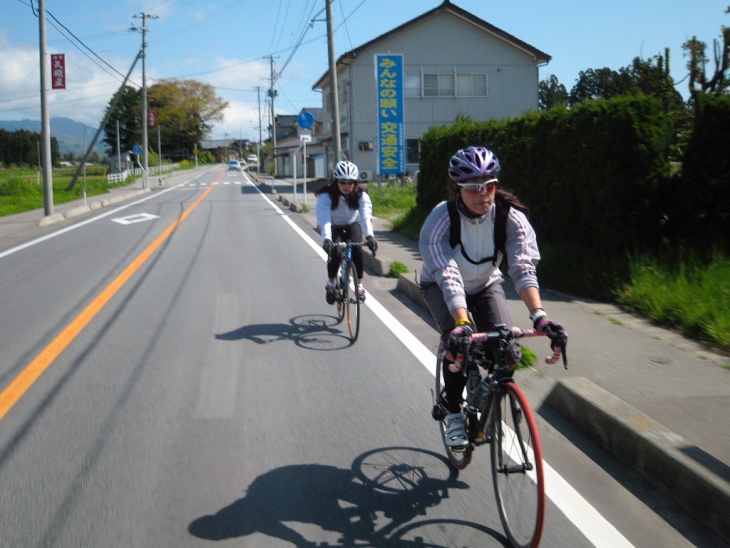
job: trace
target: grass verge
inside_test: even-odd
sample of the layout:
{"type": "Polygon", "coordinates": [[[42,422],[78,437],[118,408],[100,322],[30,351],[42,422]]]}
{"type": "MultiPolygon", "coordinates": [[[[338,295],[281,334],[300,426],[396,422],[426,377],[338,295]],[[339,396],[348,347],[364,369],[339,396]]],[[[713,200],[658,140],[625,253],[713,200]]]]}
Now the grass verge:
{"type": "Polygon", "coordinates": [[[671,269],[653,259],[639,258],[632,260],[630,270],[630,281],[616,292],[616,299],[620,305],[662,325],[673,327],[686,336],[706,343],[730,354],[730,317],[727,313],[730,302],[730,258],[716,252],[712,259],[706,263],[690,257],[682,261],[678,267],[671,269]]]}

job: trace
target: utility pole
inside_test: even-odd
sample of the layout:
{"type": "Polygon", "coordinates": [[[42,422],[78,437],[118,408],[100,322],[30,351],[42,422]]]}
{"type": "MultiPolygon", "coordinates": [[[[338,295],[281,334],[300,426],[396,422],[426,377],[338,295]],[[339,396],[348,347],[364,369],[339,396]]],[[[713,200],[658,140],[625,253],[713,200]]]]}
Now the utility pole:
{"type": "Polygon", "coordinates": [[[262,141],[262,131],[261,108],[261,96],[260,94],[261,90],[261,86],[254,86],[257,93],[258,109],[258,125],[259,135],[257,151],[258,163],[257,171],[260,171],[260,167],[262,163],[261,155],[262,141]]]}
{"type": "Polygon", "coordinates": [[[329,62],[329,74],[331,94],[331,107],[332,133],[334,152],[333,164],[337,162],[341,159],[341,143],[340,122],[339,107],[338,86],[336,65],[334,39],[334,29],[332,11],[332,0],[326,0],[326,13],[328,42],[329,62]]]}
{"type": "MultiPolygon", "coordinates": [[[[142,36],[142,82],[142,128],[143,168],[144,172],[143,177],[143,185],[145,189],[149,188],[148,176],[149,164],[148,139],[148,120],[147,97],[146,72],[146,54],[147,40],[146,36],[148,31],[146,24],[147,19],[156,19],[159,17],[142,12],[138,15],[134,15],[133,18],[142,18],[142,24],[141,30],[142,36]]],[[[138,30],[133,25],[131,30],[138,30]]]]}
{"type": "Polygon", "coordinates": [[[40,79],[42,132],[42,158],[44,189],[44,210],[45,216],[49,216],[53,214],[53,191],[52,180],[51,147],[50,120],[47,102],[47,94],[48,96],[47,84],[49,72],[48,67],[46,45],[46,19],[45,0],[39,0],[39,24],[40,54],[40,79]]]}
{"type": "Polygon", "coordinates": [[[276,129],[275,106],[275,98],[277,94],[275,87],[276,73],[274,69],[274,57],[269,55],[270,63],[270,88],[268,94],[271,101],[271,117],[272,139],[272,149],[274,168],[274,174],[277,170],[276,151],[277,142],[276,141],[276,129]]]}

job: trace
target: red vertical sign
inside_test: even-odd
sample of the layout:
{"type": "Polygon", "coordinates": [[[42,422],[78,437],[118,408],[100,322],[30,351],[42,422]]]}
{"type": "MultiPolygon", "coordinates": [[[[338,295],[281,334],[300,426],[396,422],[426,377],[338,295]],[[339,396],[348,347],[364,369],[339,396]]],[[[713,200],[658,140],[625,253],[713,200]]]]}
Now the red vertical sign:
{"type": "Polygon", "coordinates": [[[153,127],[157,126],[156,125],[156,111],[153,109],[148,109],[148,126],[153,127]]]}
{"type": "Polygon", "coordinates": [[[66,89],[65,60],[65,54],[51,54],[51,71],[52,89],[66,89]]]}

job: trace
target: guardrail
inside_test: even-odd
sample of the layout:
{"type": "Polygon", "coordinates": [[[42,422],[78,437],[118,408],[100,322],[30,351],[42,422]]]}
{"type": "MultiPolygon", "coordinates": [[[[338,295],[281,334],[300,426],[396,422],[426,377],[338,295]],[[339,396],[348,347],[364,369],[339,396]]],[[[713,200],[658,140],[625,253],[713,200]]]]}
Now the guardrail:
{"type": "MultiPolygon", "coordinates": [[[[132,170],[125,170],[120,173],[111,174],[107,175],[107,179],[110,184],[113,184],[125,181],[128,177],[143,175],[144,171],[143,169],[138,167],[132,170]]],[[[160,166],[150,166],[148,175],[153,175],[176,170],[180,168],[179,162],[172,164],[167,164],[160,166]]]]}

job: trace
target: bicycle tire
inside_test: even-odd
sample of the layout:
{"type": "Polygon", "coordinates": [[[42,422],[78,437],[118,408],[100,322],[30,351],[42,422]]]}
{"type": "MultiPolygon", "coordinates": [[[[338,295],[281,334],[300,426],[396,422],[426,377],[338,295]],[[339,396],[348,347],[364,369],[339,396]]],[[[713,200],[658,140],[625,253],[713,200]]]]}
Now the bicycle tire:
{"type": "Polygon", "coordinates": [[[358,286],[357,273],[354,263],[350,261],[348,267],[348,278],[346,286],[346,291],[344,300],[346,309],[346,313],[348,328],[352,344],[358,339],[360,324],[360,297],[357,290],[358,286]]]}
{"type": "Polygon", "coordinates": [[[504,382],[500,387],[492,408],[491,430],[492,434],[491,453],[492,477],[499,514],[504,529],[512,545],[519,548],[538,546],[544,523],[545,505],[544,476],[541,446],[533,413],[521,389],[512,382],[504,382]]]}
{"type": "Polygon", "coordinates": [[[344,319],[346,311],[345,303],[347,298],[347,284],[344,275],[343,270],[347,268],[344,262],[340,264],[337,276],[336,299],[336,303],[338,323],[339,323],[344,319]]]}
{"type": "Polygon", "coordinates": [[[444,395],[443,374],[443,363],[444,351],[440,349],[438,354],[435,378],[435,392],[436,398],[435,407],[432,413],[433,417],[439,422],[440,434],[448,460],[456,470],[462,470],[466,468],[471,461],[473,448],[470,444],[464,451],[455,452],[446,444],[445,435],[447,410],[444,404],[445,399],[444,395]]]}

